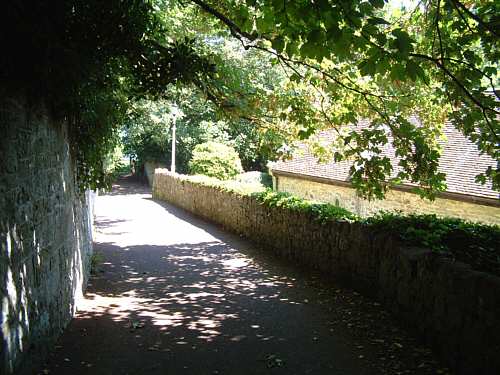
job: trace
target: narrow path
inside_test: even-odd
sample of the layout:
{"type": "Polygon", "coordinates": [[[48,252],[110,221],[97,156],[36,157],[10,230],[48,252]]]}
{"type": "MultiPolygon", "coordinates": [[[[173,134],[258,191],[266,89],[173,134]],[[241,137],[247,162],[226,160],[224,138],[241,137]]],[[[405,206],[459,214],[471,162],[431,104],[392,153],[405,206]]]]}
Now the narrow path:
{"type": "Polygon", "coordinates": [[[59,341],[44,368],[36,373],[55,374],[131,375],[142,374],[208,375],[271,374],[435,374],[436,366],[428,350],[418,347],[410,337],[392,323],[390,317],[375,303],[303,271],[299,270],[256,249],[249,243],[170,205],[152,200],[148,189],[123,180],[110,194],[99,197],[96,206],[96,239],[95,250],[103,259],[92,279],[79,312],[59,341]]]}

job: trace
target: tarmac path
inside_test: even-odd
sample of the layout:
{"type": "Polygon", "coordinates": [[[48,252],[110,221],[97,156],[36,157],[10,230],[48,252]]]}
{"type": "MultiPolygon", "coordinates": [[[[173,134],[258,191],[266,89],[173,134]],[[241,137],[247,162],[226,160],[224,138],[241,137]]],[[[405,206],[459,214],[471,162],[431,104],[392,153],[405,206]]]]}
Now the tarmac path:
{"type": "Polygon", "coordinates": [[[331,375],[397,374],[436,374],[437,365],[430,353],[395,324],[390,316],[378,304],[309,271],[299,269],[242,239],[166,203],[152,200],[149,188],[121,179],[111,193],[97,197],[95,251],[101,259],[77,314],[51,353],[46,364],[35,374],[152,375],[326,374],[331,375]]]}

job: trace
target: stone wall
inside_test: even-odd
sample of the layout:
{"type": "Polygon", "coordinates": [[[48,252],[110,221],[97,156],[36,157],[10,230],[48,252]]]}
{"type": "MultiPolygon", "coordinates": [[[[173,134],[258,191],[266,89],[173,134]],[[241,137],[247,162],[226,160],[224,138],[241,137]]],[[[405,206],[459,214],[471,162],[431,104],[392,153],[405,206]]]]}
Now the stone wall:
{"type": "Polygon", "coordinates": [[[90,194],[80,195],[75,191],[74,167],[70,156],[66,127],[51,121],[42,107],[32,108],[22,101],[0,98],[0,306],[1,327],[0,374],[19,373],[29,368],[31,362],[40,358],[70,320],[75,311],[76,301],[81,295],[89,273],[90,259],[92,252],[92,217],[90,213],[90,194]]]}
{"type": "Polygon", "coordinates": [[[334,222],[323,225],[314,221],[309,215],[280,208],[272,208],[259,204],[254,198],[226,192],[210,187],[190,182],[181,176],[174,177],[166,172],[157,169],[153,189],[153,198],[170,202],[202,217],[222,225],[228,230],[243,235],[278,255],[324,272],[383,302],[408,328],[418,333],[459,374],[487,374],[500,373],[500,298],[500,278],[472,270],[468,265],[443,259],[427,249],[404,248],[388,233],[375,232],[362,224],[342,222],[334,222]]]}
{"type": "Polygon", "coordinates": [[[397,210],[408,213],[431,213],[443,216],[457,217],[467,220],[500,225],[500,203],[495,206],[491,205],[478,204],[451,199],[439,198],[432,202],[422,199],[416,194],[409,192],[394,190],[390,191],[384,200],[368,201],[357,196],[355,190],[350,187],[311,181],[306,179],[276,174],[273,180],[277,191],[287,192],[305,199],[331,203],[347,209],[361,216],[369,216],[381,210],[390,211],[397,210]]]}
{"type": "Polygon", "coordinates": [[[147,180],[150,187],[152,187],[154,178],[155,170],[157,168],[166,168],[166,166],[162,163],[154,161],[146,161],[144,164],[144,169],[147,180]]]}

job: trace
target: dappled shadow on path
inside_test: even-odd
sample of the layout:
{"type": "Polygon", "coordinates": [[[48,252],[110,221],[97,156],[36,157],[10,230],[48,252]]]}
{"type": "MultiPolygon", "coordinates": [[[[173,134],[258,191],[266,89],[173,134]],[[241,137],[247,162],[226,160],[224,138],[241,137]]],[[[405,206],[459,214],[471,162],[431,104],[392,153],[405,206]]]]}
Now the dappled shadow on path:
{"type": "Polygon", "coordinates": [[[105,259],[92,279],[79,312],[61,339],[46,368],[51,375],[66,374],[159,374],[194,375],[235,374],[327,374],[332,375],[402,373],[408,369],[414,374],[434,374],[428,352],[422,351],[417,357],[409,348],[414,344],[392,324],[392,320],[376,303],[364,301],[355,293],[339,289],[331,283],[322,285],[320,289],[311,288],[311,271],[306,274],[259,250],[250,243],[222,231],[217,227],[167,203],[152,201],[149,192],[139,195],[133,186],[123,185],[122,193],[117,196],[102,197],[97,221],[98,241],[94,247],[105,259]]]}
{"type": "MultiPolygon", "coordinates": [[[[120,281],[116,281],[113,286],[113,291],[99,295],[89,292],[88,306],[92,316],[97,316],[105,312],[114,316],[115,320],[129,320],[129,313],[133,313],[138,318],[148,318],[152,324],[168,334],[177,327],[187,328],[190,338],[211,341],[224,333],[221,329],[222,322],[250,317],[256,313],[252,308],[255,299],[261,303],[280,299],[280,294],[276,287],[293,286],[293,282],[285,277],[268,275],[263,271],[259,271],[249,258],[236,254],[228,246],[219,242],[194,244],[181,244],[163,247],[159,246],[133,246],[119,250],[126,253],[123,257],[132,259],[118,269],[110,262],[105,265],[115,272],[126,276],[120,281]],[[148,251],[149,261],[137,260],[137,253],[148,251]],[[147,266],[154,258],[154,270],[147,266]],[[106,308],[108,301],[117,307],[106,308]]],[[[253,327],[238,327],[244,329],[235,336],[256,336],[257,324],[253,327]]],[[[280,301],[294,304],[301,304],[293,301],[280,301]]],[[[103,244],[108,247],[113,245],[103,244]]]]}
{"type": "Polygon", "coordinates": [[[60,344],[64,351],[54,354],[53,361],[61,367],[50,367],[51,374],[138,374],[359,374],[396,373],[408,366],[414,374],[431,374],[432,366],[417,367],[429,361],[429,353],[421,352],[416,356],[404,335],[392,326],[390,318],[382,313],[379,306],[358,300],[350,292],[333,289],[326,291],[328,298],[314,294],[309,286],[289,272],[273,269],[269,264],[243,254],[225,243],[215,241],[175,244],[164,246],[138,245],[120,247],[112,243],[98,243],[95,247],[105,255],[106,260],[88,290],[85,302],[60,344]],[[371,348],[356,338],[356,331],[372,329],[375,346],[371,348]],[[360,317],[356,306],[359,302],[371,308],[366,313],[377,320],[360,317]],[[387,372],[381,370],[380,362],[393,368],[387,372]],[[375,326],[386,325],[383,335],[375,326]],[[376,358],[376,347],[382,360],[376,358]],[[335,305],[329,300],[333,293],[335,305]]]}
{"type": "Polygon", "coordinates": [[[114,220],[108,219],[102,219],[97,222],[96,221],[94,225],[97,230],[102,230],[115,227],[128,221],[124,219],[118,219],[114,220]]]}
{"type": "MultiPolygon", "coordinates": [[[[361,374],[365,372],[339,337],[329,342],[316,343],[316,350],[303,350],[302,344],[314,344],[323,323],[322,320],[306,319],[310,312],[306,303],[297,296],[290,296],[285,290],[293,290],[294,279],[273,274],[263,269],[251,259],[221,242],[215,241],[193,244],[189,243],[164,246],[136,245],[121,248],[109,243],[98,244],[98,248],[110,257],[102,266],[102,276],[94,279],[77,319],[83,325],[86,319],[94,324],[102,319],[115,327],[119,327],[129,343],[126,350],[148,356],[161,369],[175,369],[176,373],[233,373],[249,374],[268,373],[270,368],[281,373],[290,373],[290,367],[286,372],[283,365],[292,363],[297,373],[317,373],[326,372],[344,374],[361,374]],[[207,366],[213,370],[207,372],[207,366]]],[[[85,363],[93,363],[88,358],[85,363]]]]}

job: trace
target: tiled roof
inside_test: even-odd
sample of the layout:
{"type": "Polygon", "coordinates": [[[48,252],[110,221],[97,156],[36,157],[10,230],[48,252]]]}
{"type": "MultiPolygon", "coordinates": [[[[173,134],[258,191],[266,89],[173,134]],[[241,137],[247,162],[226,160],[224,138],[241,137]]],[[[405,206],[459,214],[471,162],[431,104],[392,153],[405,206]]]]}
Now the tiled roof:
{"type": "MultiPolygon", "coordinates": [[[[450,123],[446,123],[443,131],[448,140],[440,142],[443,150],[440,160],[439,171],[446,174],[447,192],[486,198],[500,199],[499,193],[493,190],[490,182],[484,185],[475,182],[475,176],[484,171],[490,166],[497,168],[497,162],[488,155],[481,155],[475,145],[467,139],[450,123]]],[[[271,169],[277,172],[284,172],[314,177],[326,178],[330,180],[348,182],[349,170],[352,164],[350,161],[319,163],[306,144],[301,143],[292,160],[276,162],[271,169]]],[[[396,157],[392,145],[387,144],[382,153],[389,157],[395,170],[399,161],[396,157]]],[[[319,141],[324,142],[332,142],[335,138],[335,133],[332,129],[318,133],[319,141]]],[[[362,123],[361,128],[367,125],[362,123]]]]}

